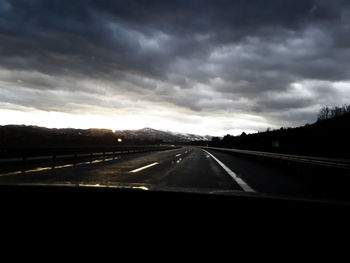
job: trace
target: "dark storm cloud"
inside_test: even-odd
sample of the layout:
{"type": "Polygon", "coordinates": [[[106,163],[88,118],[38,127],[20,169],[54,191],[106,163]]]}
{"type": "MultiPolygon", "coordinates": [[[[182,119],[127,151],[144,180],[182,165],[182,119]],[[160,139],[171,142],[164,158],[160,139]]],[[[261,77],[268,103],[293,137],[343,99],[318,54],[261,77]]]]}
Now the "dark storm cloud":
{"type": "Polygon", "coordinates": [[[13,83],[20,80],[27,89],[68,90],[113,94],[113,91],[95,89],[78,83],[80,79],[97,80],[115,84],[114,92],[133,92],[154,102],[166,102],[195,111],[216,110],[232,110],[276,116],[272,112],[284,111],[289,116],[289,110],[308,107],[312,104],[319,105],[321,94],[317,89],[311,97],[302,97],[295,99],[288,97],[293,83],[301,82],[308,79],[322,81],[348,81],[350,74],[349,36],[350,32],[349,6],[346,1],[307,0],[299,1],[291,0],[249,1],[245,0],[229,1],[168,1],[56,0],[0,0],[0,69],[13,72],[1,77],[3,82],[13,83]],[[286,94],[279,99],[278,94],[286,94]]]}
{"type": "Polygon", "coordinates": [[[30,64],[7,61],[9,67],[36,67],[42,71],[52,72],[59,71],[67,67],[72,67],[85,73],[104,72],[117,68],[144,73],[156,76],[166,74],[164,67],[177,57],[183,57],[196,54],[206,56],[205,51],[217,44],[230,42],[238,38],[256,33],[261,28],[271,25],[286,28],[299,28],[306,22],[338,19],[339,13],[334,6],[326,2],[319,3],[315,12],[311,14],[311,11],[316,4],[312,1],[175,1],[72,1],[68,0],[62,1],[5,1],[2,10],[0,27],[2,47],[1,56],[19,56],[31,59],[30,64]],[[142,46],[143,37],[156,40],[159,33],[167,34],[170,39],[163,41],[161,48],[154,50],[148,50],[142,46]],[[208,35],[208,39],[195,38],[199,35],[208,35]],[[58,53],[64,57],[57,57],[58,53]],[[92,62],[95,66],[90,68],[92,62]]]}

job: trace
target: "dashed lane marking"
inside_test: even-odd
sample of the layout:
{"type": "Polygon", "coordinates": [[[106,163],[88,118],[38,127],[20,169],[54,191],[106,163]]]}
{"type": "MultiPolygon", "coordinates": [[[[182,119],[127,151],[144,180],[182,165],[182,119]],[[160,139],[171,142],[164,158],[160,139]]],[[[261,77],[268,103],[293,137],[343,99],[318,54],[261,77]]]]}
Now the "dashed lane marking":
{"type": "Polygon", "coordinates": [[[148,168],[156,165],[160,163],[156,162],[139,168],[133,170],[128,173],[135,173],[148,168]]]}

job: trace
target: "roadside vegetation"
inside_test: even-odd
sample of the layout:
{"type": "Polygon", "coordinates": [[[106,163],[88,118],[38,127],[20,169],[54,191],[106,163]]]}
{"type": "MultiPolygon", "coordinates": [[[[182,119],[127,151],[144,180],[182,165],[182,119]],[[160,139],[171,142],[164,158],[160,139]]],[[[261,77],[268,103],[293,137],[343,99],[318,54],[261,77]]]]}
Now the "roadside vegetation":
{"type": "Polygon", "coordinates": [[[293,128],[287,127],[283,127],[274,130],[268,129],[265,131],[252,134],[243,133],[239,136],[235,136],[228,134],[222,138],[215,137],[209,142],[203,142],[199,145],[206,145],[214,147],[220,147],[272,152],[295,154],[301,154],[319,156],[350,158],[350,105],[330,107],[326,106],[320,110],[315,123],[293,128]]]}

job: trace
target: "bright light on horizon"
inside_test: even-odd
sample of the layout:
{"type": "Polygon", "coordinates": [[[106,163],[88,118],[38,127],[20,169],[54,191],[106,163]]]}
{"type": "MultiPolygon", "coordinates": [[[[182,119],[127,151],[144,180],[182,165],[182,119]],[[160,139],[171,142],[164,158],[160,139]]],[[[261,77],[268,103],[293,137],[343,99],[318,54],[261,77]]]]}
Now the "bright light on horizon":
{"type": "Polygon", "coordinates": [[[74,128],[78,129],[101,128],[105,128],[113,130],[124,129],[138,129],[143,127],[141,122],[133,122],[133,120],[125,120],[121,121],[117,118],[93,114],[80,115],[76,114],[59,112],[49,111],[20,111],[12,110],[0,109],[0,114],[2,117],[0,121],[1,125],[13,124],[20,125],[33,125],[45,127],[50,128],[74,128]],[[116,122],[119,124],[114,124],[116,122]]]}

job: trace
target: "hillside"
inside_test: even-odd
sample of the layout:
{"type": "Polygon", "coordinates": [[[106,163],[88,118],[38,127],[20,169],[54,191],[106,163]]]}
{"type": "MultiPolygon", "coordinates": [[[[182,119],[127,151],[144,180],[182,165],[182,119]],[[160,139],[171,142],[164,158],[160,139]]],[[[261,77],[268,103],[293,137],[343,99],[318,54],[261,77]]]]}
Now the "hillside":
{"type": "Polygon", "coordinates": [[[350,113],[346,113],[346,114],[332,118],[320,120],[312,124],[294,128],[281,128],[277,130],[269,131],[246,135],[236,136],[227,135],[222,138],[224,139],[214,138],[209,144],[212,146],[264,151],[286,153],[300,154],[320,156],[345,157],[350,157],[350,113]]]}

